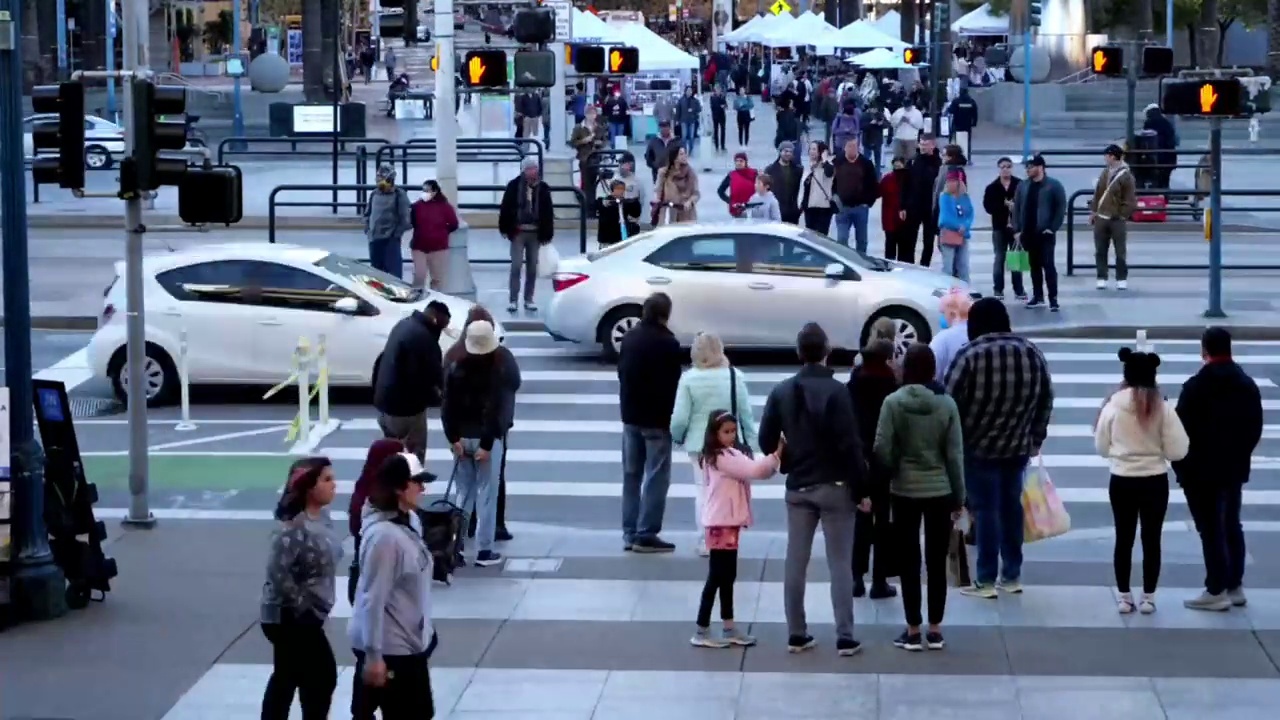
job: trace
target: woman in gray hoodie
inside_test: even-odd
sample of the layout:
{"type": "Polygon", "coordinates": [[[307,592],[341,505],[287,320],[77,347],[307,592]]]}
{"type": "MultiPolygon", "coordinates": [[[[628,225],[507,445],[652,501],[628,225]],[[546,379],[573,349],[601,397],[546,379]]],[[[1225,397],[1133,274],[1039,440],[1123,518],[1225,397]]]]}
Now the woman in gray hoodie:
{"type": "Polygon", "coordinates": [[[406,452],[389,457],[379,470],[363,513],[359,564],[361,568],[347,634],[357,660],[351,709],[354,718],[372,718],[380,708],[383,720],[415,720],[435,717],[428,662],[437,640],[430,616],[433,560],[424,539],[421,520],[415,511],[427,476],[416,456],[406,452]]]}

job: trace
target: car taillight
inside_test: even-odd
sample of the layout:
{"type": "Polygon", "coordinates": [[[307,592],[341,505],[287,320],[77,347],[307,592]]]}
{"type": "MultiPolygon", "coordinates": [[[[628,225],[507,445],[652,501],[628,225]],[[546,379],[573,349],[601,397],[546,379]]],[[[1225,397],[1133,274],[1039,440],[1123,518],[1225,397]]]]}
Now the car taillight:
{"type": "Polygon", "coordinates": [[[589,276],[579,273],[555,273],[552,277],[553,288],[554,292],[560,292],[582,283],[589,279],[589,276]]]}
{"type": "Polygon", "coordinates": [[[102,321],[104,324],[110,321],[116,312],[115,306],[111,304],[107,304],[104,308],[102,314],[102,321]]]}

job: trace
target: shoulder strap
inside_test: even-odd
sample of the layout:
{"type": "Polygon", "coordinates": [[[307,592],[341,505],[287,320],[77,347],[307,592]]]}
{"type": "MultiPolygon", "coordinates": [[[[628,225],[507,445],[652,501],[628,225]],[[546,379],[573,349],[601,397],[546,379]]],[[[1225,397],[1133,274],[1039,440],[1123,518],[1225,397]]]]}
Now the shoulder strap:
{"type": "Polygon", "coordinates": [[[737,426],[740,437],[745,441],[745,433],[741,419],[738,415],[737,389],[736,384],[736,369],[730,364],[729,375],[731,389],[730,396],[731,394],[730,411],[737,421],[737,426]]]}

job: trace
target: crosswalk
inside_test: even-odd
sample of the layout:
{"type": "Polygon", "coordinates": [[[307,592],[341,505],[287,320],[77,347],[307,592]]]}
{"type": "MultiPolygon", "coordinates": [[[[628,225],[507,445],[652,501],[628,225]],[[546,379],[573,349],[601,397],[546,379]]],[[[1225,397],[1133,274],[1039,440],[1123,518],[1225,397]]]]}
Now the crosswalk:
{"type": "MultiPolygon", "coordinates": [[[[525,376],[508,456],[508,522],[516,538],[501,547],[507,562],[494,568],[462,568],[452,586],[435,589],[432,612],[442,643],[431,663],[439,719],[517,718],[533,720],[881,718],[985,716],[1034,720],[1165,718],[1273,718],[1280,707],[1280,677],[1271,640],[1280,629],[1280,575],[1272,559],[1280,539],[1273,531],[1280,522],[1280,425],[1274,344],[1238,343],[1237,358],[1257,378],[1267,404],[1267,426],[1245,502],[1250,546],[1249,607],[1217,615],[1182,608],[1203,578],[1199,544],[1175,489],[1165,530],[1159,610],[1150,616],[1116,614],[1106,469],[1093,451],[1091,424],[1103,398],[1120,374],[1115,341],[1073,339],[1040,341],[1052,368],[1057,401],[1043,460],[1074,518],[1071,534],[1025,548],[1024,595],[982,601],[950,592],[945,625],[949,648],[919,657],[894,649],[890,641],[902,627],[901,601],[857,599],[854,611],[865,652],[851,660],[834,654],[828,579],[819,538],[810,568],[805,606],[819,648],[807,655],[787,655],[782,586],[786,536],[779,484],[756,486],[756,525],[742,535],[734,618],[761,641],[756,648],[709,651],[687,646],[707,561],[696,556],[690,467],[677,449],[664,535],[678,546],[670,557],[624,554],[617,529],[620,477],[616,375],[587,351],[557,344],[535,333],[514,333],[507,340],[525,376]]],[[[242,637],[172,708],[163,720],[254,719],[270,667],[271,649],[256,631],[242,637]]],[[[342,508],[367,447],[379,434],[365,408],[336,407],[344,425],[315,450],[335,460],[342,508]]],[[[335,717],[344,716],[354,677],[346,641],[345,578],[337,578],[339,600],[326,629],[343,669],[334,701],[335,717]]],[[[1180,379],[1196,370],[1195,342],[1159,342],[1165,391],[1174,402],[1180,379]]],[[[791,368],[777,358],[771,366],[742,359],[754,406],[791,368]]],[[[446,478],[450,467],[433,420],[428,465],[446,478]]],[[[275,493],[241,493],[264,519],[275,493]]]]}

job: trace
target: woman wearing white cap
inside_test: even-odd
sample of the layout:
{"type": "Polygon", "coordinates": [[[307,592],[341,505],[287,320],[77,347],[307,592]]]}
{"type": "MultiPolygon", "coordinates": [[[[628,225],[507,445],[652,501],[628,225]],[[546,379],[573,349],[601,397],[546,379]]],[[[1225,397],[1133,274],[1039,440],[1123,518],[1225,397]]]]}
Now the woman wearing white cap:
{"type": "Polygon", "coordinates": [[[454,477],[457,490],[457,503],[466,517],[475,509],[477,521],[475,565],[487,566],[501,562],[502,556],[494,550],[499,458],[503,451],[503,439],[513,422],[516,392],[520,384],[520,374],[513,355],[499,343],[492,323],[478,319],[467,326],[465,338],[466,355],[450,368],[445,385],[445,396],[441,416],[444,432],[455,459],[454,477]]]}

